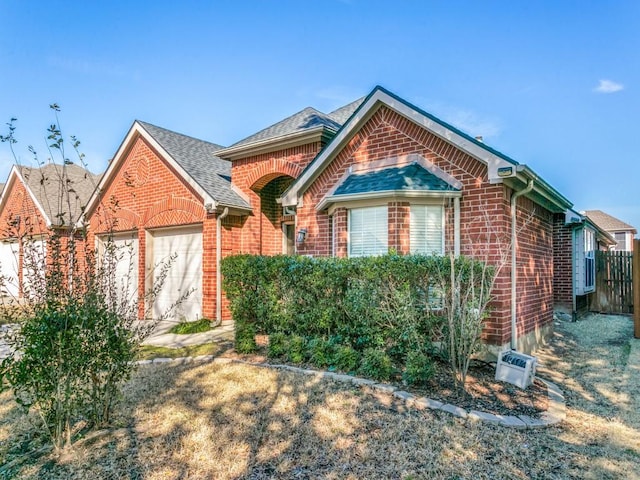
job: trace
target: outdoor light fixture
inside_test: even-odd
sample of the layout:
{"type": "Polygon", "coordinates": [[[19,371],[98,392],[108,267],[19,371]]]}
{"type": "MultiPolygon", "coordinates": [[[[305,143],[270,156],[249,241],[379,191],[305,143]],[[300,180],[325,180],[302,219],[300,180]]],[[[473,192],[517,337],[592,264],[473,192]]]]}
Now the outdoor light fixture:
{"type": "Polygon", "coordinates": [[[305,241],[307,233],[307,229],[305,228],[303,228],[299,230],[297,236],[297,243],[302,243],[305,241]]]}

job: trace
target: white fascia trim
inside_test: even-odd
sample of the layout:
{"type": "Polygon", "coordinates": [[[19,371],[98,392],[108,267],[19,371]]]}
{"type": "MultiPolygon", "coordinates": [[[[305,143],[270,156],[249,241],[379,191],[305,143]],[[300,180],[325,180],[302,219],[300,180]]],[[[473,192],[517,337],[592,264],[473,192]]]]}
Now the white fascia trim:
{"type": "Polygon", "coordinates": [[[319,126],[299,132],[295,132],[254,142],[233,147],[224,148],[215,152],[217,157],[229,160],[233,160],[246,157],[283,149],[287,148],[291,148],[309,143],[314,140],[321,140],[325,131],[328,130],[331,134],[332,130],[325,126],[319,126]]]}
{"type": "Polygon", "coordinates": [[[123,159],[125,154],[129,149],[136,134],[138,134],[146,140],[160,155],[171,167],[175,169],[178,173],[203,199],[203,205],[210,203],[216,210],[218,206],[218,202],[213,198],[196,182],[188,182],[191,177],[160,145],[137,121],[135,121],[119,148],[102,177],[98,185],[87,204],[85,212],[76,224],[79,227],[84,226],[86,213],[92,212],[95,202],[97,202],[101,196],[104,186],[108,184],[114,176],[118,165],[123,159]]]}
{"type": "Polygon", "coordinates": [[[557,205],[560,209],[565,209],[573,207],[573,203],[570,201],[538,175],[530,168],[526,165],[522,164],[517,166],[517,175],[522,182],[528,183],[529,180],[534,180],[534,191],[550,202],[557,205]]]}
{"type": "Polygon", "coordinates": [[[399,198],[443,198],[458,198],[462,196],[462,192],[458,191],[415,191],[393,190],[386,191],[359,193],[355,194],[341,195],[325,197],[316,207],[316,211],[321,211],[334,204],[352,202],[363,200],[370,200],[388,198],[390,201],[399,198]]]}
{"type": "Polygon", "coordinates": [[[31,189],[16,166],[14,165],[12,168],[12,173],[16,172],[15,173],[16,177],[23,185],[25,189],[38,209],[45,220],[47,228],[52,228],[53,224],[51,220],[43,207],[36,197],[31,189]]]}
{"type": "Polygon", "coordinates": [[[298,204],[299,196],[318,175],[323,171],[326,166],[347,142],[359,127],[367,121],[375,112],[379,105],[384,105],[464,151],[488,166],[488,176],[490,181],[501,182],[503,177],[498,177],[498,170],[502,167],[513,167],[510,176],[516,176],[516,165],[492,153],[486,149],[472,142],[405,104],[397,100],[382,90],[377,90],[360,108],[360,112],[347,123],[343,127],[333,139],[329,148],[323,151],[315,160],[312,168],[303,173],[295,183],[295,187],[289,190],[282,200],[283,205],[293,206],[298,204]]]}
{"type": "Polygon", "coordinates": [[[9,197],[10,197],[9,192],[11,191],[13,184],[18,176],[16,165],[12,165],[11,169],[6,182],[3,188],[2,194],[0,197],[0,212],[2,212],[9,197]]]}

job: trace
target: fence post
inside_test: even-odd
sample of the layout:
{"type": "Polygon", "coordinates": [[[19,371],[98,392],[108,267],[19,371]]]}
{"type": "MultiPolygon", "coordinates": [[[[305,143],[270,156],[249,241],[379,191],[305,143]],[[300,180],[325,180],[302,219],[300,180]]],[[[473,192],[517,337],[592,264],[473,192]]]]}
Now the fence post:
{"type": "Polygon", "coordinates": [[[633,295],[634,303],[633,307],[634,315],[634,338],[640,338],[640,240],[636,239],[635,238],[633,248],[633,261],[632,268],[633,282],[632,280],[633,288],[633,295]]]}

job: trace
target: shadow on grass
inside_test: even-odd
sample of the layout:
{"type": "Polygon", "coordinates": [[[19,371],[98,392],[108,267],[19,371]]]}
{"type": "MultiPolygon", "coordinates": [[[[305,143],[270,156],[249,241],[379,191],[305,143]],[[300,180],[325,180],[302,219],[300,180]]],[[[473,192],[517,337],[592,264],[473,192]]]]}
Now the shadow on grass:
{"type": "MultiPolygon", "coordinates": [[[[119,428],[106,436],[80,446],[77,452],[54,463],[28,465],[16,472],[14,478],[135,478],[153,479],[210,478],[222,479],[381,478],[515,478],[632,478],[637,470],[638,453],[634,446],[588,444],[601,441],[589,426],[574,422],[546,430],[519,431],[457,419],[445,413],[404,410],[389,397],[319,377],[240,364],[207,363],[201,364],[143,366],[126,387],[124,401],[114,420],[119,428]]],[[[556,363],[568,361],[560,373],[570,376],[573,359],[584,360],[589,353],[564,332],[560,332],[549,358],[556,354],[556,363]],[[573,352],[573,358],[562,357],[563,348],[573,352]]],[[[580,390],[566,390],[570,404],[588,393],[588,385],[583,383],[580,390]]]]}

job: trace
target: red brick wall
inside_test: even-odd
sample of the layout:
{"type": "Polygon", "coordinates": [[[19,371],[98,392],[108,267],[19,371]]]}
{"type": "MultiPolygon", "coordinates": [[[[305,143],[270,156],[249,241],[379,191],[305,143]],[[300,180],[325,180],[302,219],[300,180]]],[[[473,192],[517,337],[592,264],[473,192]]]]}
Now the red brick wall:
{"type": "MultiPolygon", "coordinates": [[[[216,214],[207,214],[203,206],[203,199],[192,187],[181,180],[174,169],[142,137],[138,136],[132,140],[110,182],[104,187],[100,204],[90,215],[89,222],[90,241],[95,245],[95,235],[120,231],[137,230],[139,243],[138,290],[141,295],[146,291],[146,229],[194,224],[203,225],[203,283],[202,287],[203,307],[202,315],[213,319],[215,314],[216,242],[216,214]]],[[[145,305],[140,297],[139,308],[139,317],[144,319],[145,305]]]]}
{"type": "Polygon", "coordinates": [[[554,247],[554,283],[553,287],[554,295],[554,304],[568,311],[572,311],[573,307],[572,256],[572,247],[573,227],[566,225],[562,214],[556,214],[554,218],[553,233],[554,247]]]}
{"type": "Polygon", "coordinates": [[[299,176],[302,171],[317,154],[322,146],[320,142],[309,144],[232,161],[232,183],[249,199],[253,212],[243,223],[240,231],[236,233],[238,242],[235,246],[237,253],[270,254],[282,253],[281,208],[276,204],[275,200],[293,180],[299,176]]]}
{"type": "MultiPolygon", "coordinates": [[[[331,255],[331,233],[335,236],[335,251],[338,256],[347,255],[347,211],[342,208],[336,209],[332,230],[328,212],[315,212],[315,206],[342,177],[351,165],[417,153],[461,182],[463,193],[460,203],[461,237],[461,253],[484,259],[495,265],[502,265],[496,284],[491,314],[484,335],[486,342],[494,344],[504,344],[510,340],[510,304],[511,294],[510,259],[510,190],[502,185],[493,185],[488,182],[486,166],[424,129],[383,106],[356,134],[304,194],[302,207],[298,208],[298,228],[308,228],[306,243],[299,245],[299,253],[317,256],[331,255]]],[[[518,330],[521,335],[552,321],[552,302],[553,254],[551,213],[523,198],[518,201],[518,227],[521,232],[518,245],[518,330]]],[[[409,202],[390,202],[389,207],[389,246],[403,253],[409,251],[409,202]]],[[[451,202],[445,201],[446,228],[445,235],[447,252],[453,250],[453,207],[451,202]]]]}

